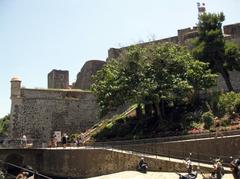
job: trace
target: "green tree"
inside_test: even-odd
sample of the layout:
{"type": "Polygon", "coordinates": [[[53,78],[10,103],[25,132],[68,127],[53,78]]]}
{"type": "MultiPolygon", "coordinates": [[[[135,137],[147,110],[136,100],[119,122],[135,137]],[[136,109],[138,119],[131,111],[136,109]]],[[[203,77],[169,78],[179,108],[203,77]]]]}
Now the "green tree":
{"type": "Polygon", "coordinates": [[[191,96],[195,91],[207,88],[214,84],[216,75],[211,74],[207,64],[196,60],[191,56],[187,49],[171,43],[167,43],[158,46],[154,45],[146,48],[142,48],[137,46],[133,46],[124,52],[119,59],[113,59],[101,70],[97,74],[94,78],[94,82],[92,86],[92,90],[96,94],[98,103],[102,111],[107,111],[113,107],[116,107],[126,102],[126,101],[139,104],[139,111],[142,112],[140,107],[142,103],[145,107],[149,104],[153,105],[153,113],[160,119],[164,119],[165,113],[164,106],[169,104],[173,105],[177,103],[188,103],[191,96]]]}
{"type": "Polygon", "coordinates": [[[215,84],[216,75],[212,74],[210,70],[208,70],[208,65],[205,63],[196,60],[192,57],[187,49],[183,47],[171,43],[167,43],[160,46],[154,46],[148,49],[146,53],[149,59],[147,60],[150,62],[145,69],[145,82],[143,86],[146,85],[142,90],[147,91],[147,97],[151,100],[155,107],[157,115],[161,118],[164,118],[165,114],[164,108],[165,104],[169,105],[184,104],[191,102],[191,100],[195,93],[199,94],[198,93],[199,90],[203,90],[212,86],[215,84]]]}
{"type": "Polygon", "coordinates": [[[232,91],[233,89],[229,76],[228,70],[239,70],[240,66],[239,60],[240,62],[239,50],[237,46],[230,43],[225,42],[222,30],[222,22],[226,19],[223,13],[218,14],[212,13],[205,13],[199,17],[199,21],[197,26],[198,28],[198,37],[194,44],[192,52],[194,57],[202,61],[207,62],[210,64],[209,66],[213,71],[221,74],[224,79],[229,91],[232,91]]]}
{"type": "Polygon", "coordinates": [[[96,82],[92,84],[91,88],[97,97],[97,102],[99,106],[101,116],[105,115],[111,109],[124,103],[125,99],[124,91],[124,86],[121,86],[121,69],[120,62],[116,60],[111,60],[111,61],[104,65],[104,67],[99,71],[97,73],[92,79],[96,82]]]}
{"type": "Polygon", "coordinates": [[[7,133],[9,126],[10,119],[10,115],[9,114],[0,119],[0,136],[6,136],[7,134],[7,133]]]}

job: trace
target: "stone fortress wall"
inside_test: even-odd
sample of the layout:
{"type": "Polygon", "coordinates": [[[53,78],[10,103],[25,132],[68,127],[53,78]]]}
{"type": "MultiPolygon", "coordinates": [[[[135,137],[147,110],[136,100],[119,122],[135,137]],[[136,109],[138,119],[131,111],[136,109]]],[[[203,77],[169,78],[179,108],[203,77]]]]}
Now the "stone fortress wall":
{"type": "MultiPolygon", "coordinates": [[[[89,91],[85,91],[78,89],[26,89],[21,87],[21,80],[17,78],[13,78],[11,81],[11,98],[12,102],[11,111],[11,133],[13,138],[20,138],[25,135],[29,138],[36,139],[45,142],[49,141],[53,135],[54,131],[58,131],[65,132],[68,134],[78,133],[84,131],[95,124],[99,119],[97,112],[96,97],[89,91]]],[[[57,73],[57,70],[54,71],[57,73]]]]}
{"type": "MultiPolygon", "coordinates": [[[[196,37],[197,37],[198,33],[197,32],[197,27],[189,28],[181,29],[180,28],[177,32],[177,36],[173,36],[171,37],[158,40],[137,44],[138,45],[143,47],[147,47],[148,45],[155,44],[159,44],[167,42],[170,42],[182,45],[186,44],[187,41],[196,37]]],[[[231,40],[235,42],[240,46],[240,23],[235,23],[237,24],[232,24],[223,26],[223,32],[226,40],[231,40]]],[[[110,48],[108,51],[108,59],[113,58],[117,58],[122,52],[128,48],[128,45],[127,47],[117,48],[110,48]]]]}
{"type": "Polygon", "coordinates": [[[95,99],[93,95],[89,92],[73,91],[53,91],[43,90],[25,89],[21,89],[21,103],[17,106],[15,106],[12,128],[13,133],[13,137],[19,138],[24,134],[30,138],[39,139],[44,141],[48,141],[51,137],[54,131],[66,132],[67,134],[78,133],[85,130],[89,127],[93,125],[97,120],[97,112],[96,108],[95,99]]]}
{"type": "MultiPolygon", "coordinates": [[[[163,39],[148,42],[139,44],[136,44],[143,47],[146,47],[153,44],[159,44],[167,42],[170,42],[182,45],[185,45],[189,40],[194,38],[198,35],[196,26],[192,28],[189,28],[181,29],[177,31],[177,36],[175,36],[163,39]]],[[[232,41],[239,45],[240,47],[240,23],[234,23],[236,24],[232,24],[223,26],[223,31],[225,40],[232,41]]],[[[229,71],[230,80],[231,80],[234,90],[239,91],[240,91],[240,72],[236,71],[229,71]]],[[[108,52],[108,56],[107,60],[111,59],[112,58],[116,58],[120,56],[123,51],[130,47],[124,47],[122,48],[110,48],[108,52]]],[[[227,87],[222,76],[220,74],[217,80],[217,86],[212,89],[214,90],[223,91],[227,91],[227,87]]]]}
{"type": "Polygon", "coordinates": [[[98,60],[90,60],[92,61],[87,61],[84,65],[79,73],[78,73],[76,82],[73,86],[73,88],[80,89],[90,89],[90,87],[92,83],[92,75],[95,75],[97,71],[101,69],[106,62],[98,60]]]}
{"type": "Polygon", "coordinates": [[[55,70],[55,69],[51,71],[48,75],[48,88],[54,88],[63,89],[67,89],[69,86],[69,72],[66,70],[55,70]]]}

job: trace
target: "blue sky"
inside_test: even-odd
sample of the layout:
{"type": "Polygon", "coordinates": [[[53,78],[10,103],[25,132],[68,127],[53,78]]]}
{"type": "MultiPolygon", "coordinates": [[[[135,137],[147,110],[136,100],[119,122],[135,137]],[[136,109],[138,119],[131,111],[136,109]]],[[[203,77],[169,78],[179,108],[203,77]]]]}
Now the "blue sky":
{"type": "MultiPolygon", "coordinates": [[[[117,48],[142,41],[148,41],[152,39],[159,39],[177,35],[177,29],[195,26],[197,22],[197,1],[193,0],[170,0],[166,1],[160,0],[0,0],[0,106],[0,117],[2,117],[10,112],[10,79],[14,76],[19,76],[22,80],[22,86],[29,88],[47,88],[47,74],[53,69],[69,70],[71,83],[75,81],[77,74],[86,61],[93,59],[105,60],[107,56],[107,52],[109,48],[113,47],[117,48]]],[[[240,22],[240,0],[205,0],[206,8],[208,12],[224,12],[226,19],[224,24],[230,24],[240,22]]]]}

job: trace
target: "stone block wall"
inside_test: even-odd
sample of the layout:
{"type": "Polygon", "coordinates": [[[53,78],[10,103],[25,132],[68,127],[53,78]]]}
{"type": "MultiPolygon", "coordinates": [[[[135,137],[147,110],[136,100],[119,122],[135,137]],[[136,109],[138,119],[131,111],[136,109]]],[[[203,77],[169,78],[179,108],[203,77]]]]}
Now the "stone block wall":
{"type": "MultiPolygon", "coordinates": [[[[230,80],[234,90],[236,91],[240,91],[240,72],[238,71],[229,71],[230,80]]],[[[219,76],[217,80],[217,86],[213,88],[214,90],[219,91],[228,91],[226,84],[221,74],[219,74],[219,76]]]]}
{"type": "Polygon", "coordinates": [[[233,24],[227,25],[223,27],[224,31],[224,34],[226,34],[230,36],[230,38],[229,39],[233,41],[239,45],[240,45],[240,23],[235,23],[237,24],[233,24]]]}
{"type": "Polygon", "coordinates": [[[184,158],[189,157],[190,152],[192,154],[191,156],[192,160],[208,162],[211,163],[210,158],[221,158],[226,165],[232,160],[230,157],[231,155],[234,159],[239,156],[239,150],[237,150],[240,143],[240,137],[238,135],[234,136],[220,138],[213,138],[215,137],[210,138],[196,139],[185,140],[165,142],[148,142],[143,140],[143,143],[134,144],[134,142],[126,144],[124,142],[116,144],[112,143],[112,146],[123,149],[128,150],[152,154],[157,154],[160,156],[167,156],[175,158],[184,158]]]}
{"type": "Polygon", "coordinates": [[[92,76],[96,74],[98,70],[100,70],[105,63],[104,61],[96,60],[91,60],[87,62],[86,62],[79,73],[78,72],[76,83],[75,81],[74,88],[81,89],[90,89],[90,87],[92,83],[92,76]]]}
{"type": "MultiPolygon", "coordinates": [[[[179,29],[177,32],[177,36],[173,36],[168,38],[161,39],[143,43],[135,44],[143,47],[145,47],[152,44],[157,44],[166,42],[170,42],[182,45],[190,39],[194,38],[198,36],[197,29],[197,27],[192,27],[194,28],[189,28],[179,29]]],[[[226,40],[230,40],[236,42],[239,46],[240,44],[240,23],[235,23],[237,24],[233,24],[227,25],[223,27],[224,31],[224,34],[228,35],[225,38],[226,40]]],[[[117,48],[110,48],[108,52],[108,56],[107,60],[112,58],[116,58],[119,57],[122,52],[128,48],[128,45],[127,47],[117,48]]]]}
{"type": "MultiPolygon", "coordinates": [[[[147,42],[136,44],[137,45],[141,47],[147,47],[147,46],[159,44],[167,42],[178,43],[178,36],[174,36],[172,37],[166,38],[158,40],[154,40],[154,41],[147,42]]],[[[126,51],[128,47],[124,47],[120,48],[110,48],[108,51],[108,56],[107,61],[112,58],[118,58],[125,49],[126,51]]]]}
{"type": "Polygon", "coordinates": [[[24,133],[29,138],[37,139],[44,142],[48,141],[51,137],[54,131],[66,132],[68,135],[81,132],[85,130],[96,123],[99,119],[97,114],[97,110],[96,101],[94,95],[90,92],[83,91],[79,90],[49,90],[27,89],[21,89],[21,94],[17,104],[15,99],[12,99],[12,111],[11,115],[12,127],[12,137],[16,138],[20,138],[24,133]]]}
{"type": "MultiPolygon", "coordinates": [[[[135,171],[138,163],[142,155],[136,154],[130,152],[102,149],[0,149],[0,159],[7,162],[13,163],[13,157],[8,157],[11,155],[19,156],[22,160],[17,162],[20,164],[26,164],[31,166],[35,169],[40,173],[49,176],[69,178],[83,178],[109,174],[124,171],[131,170],[135,171]]],[[[168,158],[158,158],[154,157],[144,156],[146,162],[148,163],[150,171],[175,172],[185,172],[186,170],[185,165],[182,160],[171,160],[168,158]]],[[[210,171],[210,167],[201,167],[202,171],[210,171]]]]}
{"type": "Polygon", "coordinates": [[[48,72],[48,88],[66,89],[69,87],[69,72],[66,70],[57,70],[56,69],[52,70],[49,74],[48,72]]]}

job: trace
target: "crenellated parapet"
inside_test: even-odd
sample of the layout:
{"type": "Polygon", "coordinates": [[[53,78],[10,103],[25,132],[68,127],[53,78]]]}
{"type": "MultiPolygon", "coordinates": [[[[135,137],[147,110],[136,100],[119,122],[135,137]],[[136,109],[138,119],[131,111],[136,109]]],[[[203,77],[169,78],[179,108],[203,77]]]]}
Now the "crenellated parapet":
{"type": "MultiPolygon", "coordinates": [[[[146,47],[153,44],[158,44],[162,43],[169,42],[175,43],[181,45],[185,45],[189,40],[197,37],[198,36],[197,27],[195,26],[191,28],[186,28],[177,30],[177,36],[161,39],[143,43],[135,44],[142,47],[146,47]]],[[[230,40],[236,42],[240,47],[240,23],[235,23],[237,24],[232,24],[223,26],[223,31],[225,39],[226,40],[230,40]]],[[[130,46],[125,46],[127,47],[115,48],[110,48],[108,51],[108,56],[107,60],[113,58],[118,58],[122,52],[128,48],[130,46]]]]}

